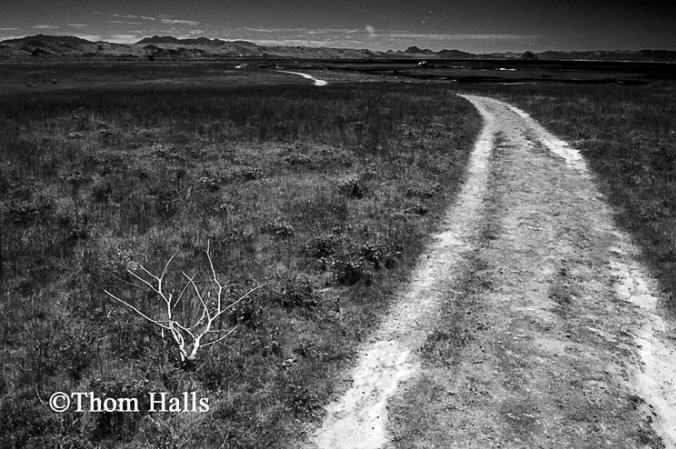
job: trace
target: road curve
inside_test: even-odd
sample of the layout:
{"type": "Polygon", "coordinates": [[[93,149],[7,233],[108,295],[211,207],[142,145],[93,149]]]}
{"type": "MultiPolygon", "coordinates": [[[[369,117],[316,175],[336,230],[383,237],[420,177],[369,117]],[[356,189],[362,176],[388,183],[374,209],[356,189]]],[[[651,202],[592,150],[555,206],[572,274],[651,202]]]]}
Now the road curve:
{"type": "Polygon", "coordinates": [[[442,222],[440,232],[422,256],[410,282],[399,294],[387,318],[364,347],[350,376],[352,386],[327,407],[327,416],[308,446],[323,449],[375,449],[389,447],[508,448],[547,447],[577,448],[618,447],[676,448],[676,352],[668,336],[669,328],[658,312],[660,288],[638,260],[639,251],[629,236],[614,225],[613,214],[580,153],[547,131],[523,111],[495,99],[470,95],[466,97],[480,112],[485,123],[471,156],[464,186],[442,222]],[[456,325],[437,321],[441,308],[466,299],[453,288],[470,254],[487,262],[491,269],[483,273],[490,288],[481,293],[479,304],[467,320],[480,320],[456,364],[442,368],[421,364],[416,353],[431,331],[456,325]],[[388,421],[388,404],[406,402],[406,391],[423,377],[450,393],[437,395],[424,405],[436,428],[404,435],[392,423],[412,418],[405,412],[388,421]],[[494,232],[489,241],[477,234],[487,223],[494,232]],[[394,430],[400,441],[389,441],[394,430]]]}
{"type": "Polygon", "coordinates": [[[300,72],[287,71],[283,70],[277,70],[278,72],[283,73],[295,75],[299,76],[305,79],[311,80],[312,81],[314,85],[319,87],[328,85],[328,82],[324,80],[318,79],[308,74],[300,72]]]}

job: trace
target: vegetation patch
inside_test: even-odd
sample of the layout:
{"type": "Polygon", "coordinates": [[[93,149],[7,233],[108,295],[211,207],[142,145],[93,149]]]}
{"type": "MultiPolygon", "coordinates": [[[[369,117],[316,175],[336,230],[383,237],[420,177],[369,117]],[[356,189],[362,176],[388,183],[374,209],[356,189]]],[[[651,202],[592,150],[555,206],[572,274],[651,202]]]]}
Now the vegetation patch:
{"type": "Polygon", "coordinates": [[[305,431],[305,422],[318,420],[333,391],[335,374],[348,366],[359,343],[387,309],[390,295],[407,276],[428,235],[460,186],[465,164],[482,121],[469,104],[448,92],[445,86],[372,84],[316,88],[309,86],[106,88],[3,95],[0,116],[0,280],[0,344],[3,360],[0,373],[0,447],[34,447],[228,448],[295,447],[305,431]],[[201,347],[194,360],[182,361],[170,331],[147,320],[104,293],[104,289],[153,317],[161,317],[161,297],[133,276],[142,266],[157,277],[173,255],[163,288],[178,295],[187,281],[191,293],[175,307],[176,316],[195,317],[196,292],[206,292],[215,275],[223,285],[223,304],[233,304],[209,330],[232,333],[216,344],[201,347]],[[52,412],[45,403],[54,391],[90,391],[111,396],[144,396],[153,390],[178,395],[188,391],[209,398],[209,413],[102,415],[52,412]],[[208,244],[214,272],[203,254],[208,244]],[[418,206],[428,213],[403,213],[418,206]]]}

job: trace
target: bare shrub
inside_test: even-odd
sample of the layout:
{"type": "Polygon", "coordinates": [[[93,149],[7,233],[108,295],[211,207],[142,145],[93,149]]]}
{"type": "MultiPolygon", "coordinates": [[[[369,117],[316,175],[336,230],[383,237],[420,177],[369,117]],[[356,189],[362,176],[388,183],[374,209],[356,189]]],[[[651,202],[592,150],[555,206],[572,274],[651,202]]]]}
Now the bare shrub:
{"type": "Polygon", "coordinates": [[[145,313],[135,306],[106,290],[105,293],[134,312],[139,316],[160,328],[163,339],[166,331],[170,334],[178,350],[182,362],[195,360],[200,349],[219,343],[235,331],[236,325],[229,329],[222,330],[222,318],[238,304],[261,286],[254,287],[237,299],[231,300],[226,297],[229,292],[229,284],[220,281],[215,270],[208,243],[206,253],[209,264],[210,274],[209,284],[201,289],[196,280],[197,275],[190,276],[184,272],[181,273],[186,280],[178,295],[168,292],[166,279],[169,267],[177,252],[168,260],[159,276],[154,274],[142,265],[135,269],[128,268],[127,271],[131,276],[153,292],[161,302],[162,312],[159,317],[152,317],[150,313],[145,313]],[[177,307],[187,295],[191,291],[194,299],[188,307],[189,313],[181,313],[177,307]],[[188,317],[200,315],[191,326],[188,317]]]}

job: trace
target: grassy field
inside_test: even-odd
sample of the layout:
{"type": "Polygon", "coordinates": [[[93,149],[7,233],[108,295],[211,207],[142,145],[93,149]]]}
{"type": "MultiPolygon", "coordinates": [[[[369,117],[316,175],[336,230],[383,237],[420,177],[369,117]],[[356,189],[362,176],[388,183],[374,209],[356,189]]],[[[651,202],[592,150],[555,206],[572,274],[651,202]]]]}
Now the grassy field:
{"type": "Polygon", "coordinates": [[[676,86],[672,83],[661,83],[648,86],[548,86],[544,85],[484,86],[470,89],[505,99],[529,113],[543,125],[581,151],[599,180],[599,186],[615,209],[617,223],[632,234],[642,249],[644,257],[670,298],[667,307],[673,318],[676,308],[676,187],[676,86]]]}
{"type": "MultiPolygon", "coordinates": [[[[335,376],[352,362],[355,350],[386,311],[392,293],[403,282],[444,209],[455,195],[480,119],[470,105],[453,95],[448,84],[395,82],[315,87],[296,85],[288,77],[257,70],[239,72],[219,63],[181,67],[174,73],[171,65],[128,68],[115,62],[108,68],[86,64],[66,69],[58,65],[14,67],[0,88],[0,342],[3,360],[0,377],[0,447],[232,448],[295,447],[335,391],[335,376]],[[106,288],[155,317],[161,313],[159,299],[131,276],[141,265],[158,274],[174,253],[165,287],[177,294],[185,284],[182,272],[195,277],[199,289],[209,287],[208,245],[228,299],[234,299],[253,288],[257,290],[222,317],[217,330],[237,329],[222,342],[202,349],[195,363],[182,363],[170,336],[104,294],[106,288]],[[46,402],[54,391],[93,391],[101,395],[146,397],[148,392],[196,392],[210,401],[209,413],[155,414],[53,413],[46,402]]],[[[450,86],[507,100],[532,114],[544,126],[582,150],[616,212],[618,222],[635,236],[649,265],[672,297],[676,289],[676,91],[671,85],[621,86],[563,85],[543,84],[450,86]]],[[[486,261],[473,259],[455,288],[469,299],[444,311],[443,320],[457,324],[431,336],[421,353],[427,364],[438,367],[453,359],[471,336],[462,315],[478,309],[486,261]]],[[[418,421],[399,422],[398,446],[413,444],[413,436],[434,421],[433,411],[420,408],[437,393],[423,381],[407,398],[420,404],[418,421]]],[[[180,315],[194,321],[199,299],[189,290],[180,315]]]]}
{"type": "MultiPolygon", "coordinates": [[[[19,93],[32,94],[62,90],[76,91],[99,89],[153,89],[170,86],[175,88],[204,87],[229,87],[266,86],[286,84],[292,85],[307,84],[307,82],[299,82],[297,76],[276,72],[274,62],[259,60],[246,61],[230,60],[211,61],[207,60],[179,61],[104,61],[88,60],[66,61],[56,59],[51,61],[26,61],[0,60],[0,71],[2,75],[0,82],[0,94],[7,93],[14,94],[19,93]]],[[[288,62],[282,66],[288,70],[300,70],[321,75],[317,77],[330,81],[333,84],[337,82],[382,82],[382,77],[370,75],[366,73],[322,70],[322,66],[305,69],[302,64],[288,62]]]]}
{"type": "MultiPolygon", "coordinates": [[[[232,448],[294,447],[334,392],[333,376],[350,363],[356,347],[387,309],[391,292],[406,278],[429,233],[456,192],[481,119],[471,106],[441,86],[373,84],[316,88],[310,86],[99,88],[0,96],[0,270],[0,344],[3,360],[0,378],[0,447],[232,448]],[[164,287],[175,292],[183,286],[182,270],[206,289],[210,272],[205,252],[208,243],[227,298],[237,298],[255,286],[261,287],[225,314],[218,330],[236,328],[223,342],[204,348],[194,363],[181,363],[175,345],[153,325],[103,293],[108,289],[153,316],[161,312],[157,297],[132,277],[141,264],[157,274],[175,252],[164,287]],[[46,402],[54,391],[93,391],[102,397],[146,397],[148,392],[194,392],[209,399],[209,413],[52,413],[46,402]]],[[[181,312],[190,317],[199,298],[188,292],[181,312]]]]}

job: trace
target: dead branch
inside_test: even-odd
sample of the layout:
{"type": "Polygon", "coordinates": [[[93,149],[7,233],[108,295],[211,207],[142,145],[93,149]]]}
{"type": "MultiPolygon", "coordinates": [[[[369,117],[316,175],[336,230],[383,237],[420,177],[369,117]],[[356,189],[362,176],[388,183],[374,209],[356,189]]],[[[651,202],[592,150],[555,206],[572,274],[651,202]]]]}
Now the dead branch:
{"type": "Polygon", "coordinates": [[[209,243],[207,243],[206,255],[209,263],[209,284],[201,289],[196,280],[197,274],[190,276],[183,271],[182,274],[186,281],[175,300],[173,293],[167,291],[166,277],[169,271],[169,267],[178,253],[174,253],[164,266],[159,276],[153,273],[142,265],[136,270],[127,269],[128,273],[141,284],[136,287],[150,289],[163,303],[161,317],[153,318],[151,313],[145,313],[132,304],[107,290],[103,291],[109,296],[147,321],[162,329],[162,334],[164,338],[164,331],[168,330],[179,352],[180,357],[182,362],[194,360],[200,349],[219,343],[228,337],[236,330],[237,325],[226,331],[212,330],[220,321],[224,314],[249,296],[262,285],[256,286],[237,299],[232,300],[226,296],[226,290],[229,284],[220,282],[217,274],[210,251],[209,243]],[[181,324],[180,319],[186,321],[186,317],[178,318],[177,306],[186,295],[190,289],[198,300],[193,302],[193,306],[199,309],[199,318],[191,325],[185,322],[181,324]]]}

